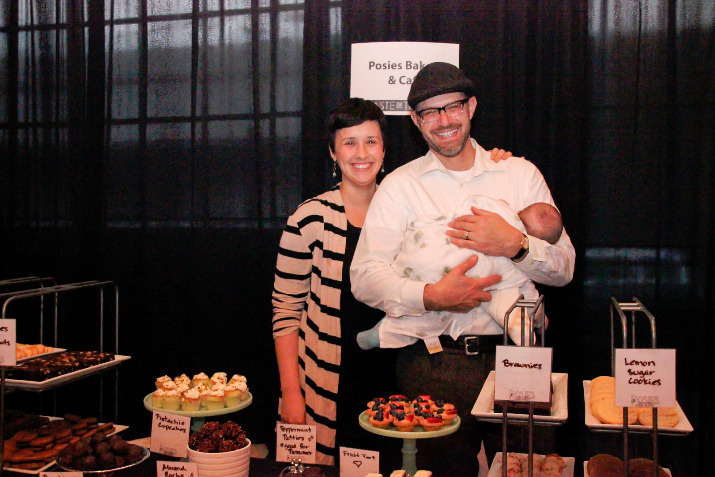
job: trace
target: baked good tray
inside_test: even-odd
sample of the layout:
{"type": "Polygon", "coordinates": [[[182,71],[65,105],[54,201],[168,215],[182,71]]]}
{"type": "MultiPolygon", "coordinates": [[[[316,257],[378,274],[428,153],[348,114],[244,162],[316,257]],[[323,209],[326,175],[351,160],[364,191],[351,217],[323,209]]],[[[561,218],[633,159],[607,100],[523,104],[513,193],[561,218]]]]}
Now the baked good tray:
{"type": "Polygon", "coordinates": [[[130,359],[130,356],[122,355],[115,355],[114,360],[105,362],[55,377],[42,381],[35,381],[11,379],[6,379],[5,383],[7,389],[17,389],[27,391],[41,392],[62,385],[82,379],[90,375],[105,371],[109,369],[113,368],[130,359]]]}
{"type": "MultiPolygon", "coordinates": [[[[36,469],[25,469],[9,466],[4,467],[2,471],[10,471],[14,473],[29,474],[34,475],[38,475],[42,472],[45,472],[52,468],[56,463],[56,459],[51,461],[50,461],[45,465],[40,468],[36,469]]],[[[115,424],[112,432],[106,435],[113,435],[128,429],[128,426],[124,425],[119,425],[115,424]]],[[[62,419],[58,417],[50,417],[51,420],[62,419]]]]}
{"type": "Polygon", "coordinates": [[[144,407],[148,410],[153,411],[157,411],[172,414],[191,417],[207,417],[232,413],[243,409],[252,403],[252,395],[249,390],[247,399],[238,403],[237,405],[216,410],[211,410],[203,409],[196,411],[168,410],[154,407],[151,400],[153,393],[149,393],[143,400],[144,407]]]}
{"type": "MultiPolygon", "coordinates": [[[[592,431],[599,432],[623,432],[623,425],[617,424],[604,424],[592,414],[590,403],[590,380],[583,380],[585,414],[584,417],[585,423],[592,431]]],[[[686,435],[694,430],[679,404],[676,400],[676,411],[680,419],[678,423],[675,427],[658,427],[658,435],[686,435]]],[[[628,426],[629,432],[638,433],[652,433],[652,426],[648,426],[637,424],[632,424],[628,426]]]]}
{"type": "MultiPolygon", "coordinates": [[[[552,373],[551,377],[553,388],[553,397],[551,415],[543,415],[533,414],[534,422],[540,425],[561,425],[568,419],[568,375],[565,373],[552,373]]],[[[495,376],[495,371],[491,371],[486,380],[472,410],[471,414],[481,421],[497,423],[501,423],[503,419],[503,413],[499,412],[494,412],[495,376]]],[[[507,418],[509,422],[528,421],[528,414],[522,413],[507,412],[507,418]]]]}
{"type": "MultiPolygon", "coordinates": [[[[497,452],[493,460],[490,468],[487,477],[502,477],[502,452],[497,452]]],[[[575,462],[575,458],[571,457],[563,457],[566,466],[559,475],[559,477],[574,477],[575,462]]],[[[521,454],[517,453],[516,455],[528,457],[528,454],[521,454]]],[[[540,454],[534,454],[534,456],[538,456],[540,454]]],[[[534,475],[536,475],[535,471],[534,475]]]]}
{"type": "Polygon", "coordinates": [[[413,431],[399,431],[393,426],[386,429],[382,429],[375,427],[369,423],[369,416],[365,410],[359,416],[359,425],[364,429],[372,433],[384,436],[401,438],[406,439],[420,439],[438,437],[448,435],[454,433],[459,429],[461,422],[460,416],[456,416],[451,423],[434,431],[425,431],[420,425],[416,425],[413,431]]]}
{"type": "Polygon", "coordinates": [[[38,354],[21,358],[16,360],[17,363],[19,363],[30,360],[35,358],[42,357],[50,355],[57,354],[67,351],[66,349],[62,348],[52,348],[52,349],[43,353],[38,354]]]}
{"type": "MultiPolygon", "coordinates": [[[[588,461],[586,461],[583,463],[583,467],[584,477],[590,477],[590,475],[588,472],[587,467],[588,461]]],[[[667,468],[663,468],[663,469],[667,475],[672,476],[672,475],[671,471],[667,468]]],[[[490,477],[492,476],[487,476],[490,477]]]]}

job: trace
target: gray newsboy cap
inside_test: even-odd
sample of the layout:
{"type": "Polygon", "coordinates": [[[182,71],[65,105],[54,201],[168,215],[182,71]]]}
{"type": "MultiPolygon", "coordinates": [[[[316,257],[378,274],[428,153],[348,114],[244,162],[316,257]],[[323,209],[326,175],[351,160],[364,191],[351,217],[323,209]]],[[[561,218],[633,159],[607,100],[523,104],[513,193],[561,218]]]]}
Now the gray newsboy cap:
{"type": "Polygon", "coordinates": [[[407,100],[410,107],[415,110],[416,105],[427,99],[438,95],[456,92],[463,92],[471,97],[473,84],[471,80],[467,78],[463,71],[450,63],[442,62],[434,62],[423,67],[417,74],[414,79],[409,92],[407,100]]]}

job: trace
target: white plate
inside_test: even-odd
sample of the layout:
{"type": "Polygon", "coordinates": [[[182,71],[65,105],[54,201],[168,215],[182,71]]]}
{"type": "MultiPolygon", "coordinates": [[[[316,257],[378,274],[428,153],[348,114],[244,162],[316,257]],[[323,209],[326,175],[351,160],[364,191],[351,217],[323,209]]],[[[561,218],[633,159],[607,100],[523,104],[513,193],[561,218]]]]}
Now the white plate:
{"type": "MultiPolygon", "coordinates": [[[[487,477],[502,477],[502,452],[497,452],[493,460],[487,477]]],[[[575,458],[571,457],[563,457],[566,467],[561,471],[560,477],[574,477],[575,458]]],[[[527,454],[516,454],[519,455],[527,456],[527,454]]],[[[541,454],[534,454],[534,456],[538,456],[541,454]]]]}
{"type": "Polygon", "coordinates": [[[18,389],[28,391],[42,391],[53,388],[65,383],[77,380],[87,375],[91,375],[104,370],[114,367],[131,358],[130,356],[119,355],[115,355],[115,359],[107,362],[85,368],[42,381],[35,381],[11,379],[6,379],[6,387],[9,389],[18,389]]]}
{"type": "MultiPolygon", "coordinates": [[[[565,373],[552,373],[551,377],[554,390],[553,394],[552,409],[552,415],[534,415],[534,422],[543,425],[561,425],[567,420],[568,416],[568,375],[565,373]]],[[[495,371],[491,371],[488,376],[471,412],[477,419],[488,422],[501,423],[503,418],[503,413],[498,413],[494,412],[494,393],[495,371]]],[[[509,421],[528,421],[528,414],[510,412],[506,414],[509,421]]]]}
{"type": "MultiPolygon", "coordinates": [[[[599,432],[623,432],[623,425],[613,424],[604,424],[592,414],[590,404],[590,380],[583,380],[584,393],[585,417],[585,423],[591,430],[599,432]]],[[[676,400],[676,411],[680,419],[678,423],[675,427],[658,427],[658,434],[663,435],[683,435],[692,432],[693,428],[680,406],[676,400]]],[[[639,425],[634,424],[628,426],[629,432],[640,433],[648,433],[652,432],[652,426],[639,425]]]]}
{"type": "Polygon", "coordinates": [[[249,390],[247,399],[234,406],[224,408],[215,410],[201,409],[197,411],[168,410],[152,406],[152,401],[151,399],[153,392],[146,395],[143,401],[144,406],[147,410],[163,412],[170,414],[193,417],[207,417],[231,413],[241,410],[248,406],[252,403],[252,395],[249,390]]]}
{"type": "MultiPolygon", "coordinates": [[[[584,473],[584,477],[589,477],[589,472],[588,474],[587,467],[588,461],[585,461],[583,464],[584,473]]],[[[666,473],[668,475],[672,476],[671,471],[667,468],[663,468],[663,469],[666,473]]]]}
{"type": "MultiPolygon", "coordinates": [[[[18,473],[38,475],[42,472],[46,471],[56,464],[56,460],[53,459],[44,466],[40,468],[36,469],[24,469],[16,468],[9,466],[2,469],[18,473]]],[[[125,425],[120,425],[114,424],[114,431],[107,435],[112,435],[123,431],[129,428],[125,425]]],[[[63,419],[60,417],[55,417],[49,416],[49,420],[56,420],[63,419]]]]}

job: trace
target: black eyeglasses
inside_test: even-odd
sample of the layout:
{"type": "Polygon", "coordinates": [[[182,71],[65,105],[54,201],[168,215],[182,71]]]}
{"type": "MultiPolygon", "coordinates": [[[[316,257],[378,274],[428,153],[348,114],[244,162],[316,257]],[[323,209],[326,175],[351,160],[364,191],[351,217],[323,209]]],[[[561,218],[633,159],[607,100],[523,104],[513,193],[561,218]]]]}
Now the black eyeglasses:
{"type": "Polygon", "coordinates": [[[457,116],[464,111],[464,105],[468,102],[468,98],[466,98],[461,100],[450,103],[442,107],[424,109],[416,112],[423,122],[430,122],[437,121],[440,116],[440,112],[443,111],[449,116],[457,116]]]}

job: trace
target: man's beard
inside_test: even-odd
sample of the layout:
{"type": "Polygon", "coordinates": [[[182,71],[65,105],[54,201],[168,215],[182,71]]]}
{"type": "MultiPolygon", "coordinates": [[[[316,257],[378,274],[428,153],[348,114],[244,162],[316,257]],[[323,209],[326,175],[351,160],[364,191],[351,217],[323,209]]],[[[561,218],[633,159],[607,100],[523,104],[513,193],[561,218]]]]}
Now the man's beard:
{"type": "Polygon", "coordinates": [[[441,155],[449,158],[458,156],[463,150],[466,144],[469,139],[469,133],[467,132],[463,137],[461,142],[455,146],[451,147],[443,147],[439,146],[433,141],[431,137],[427,137],[423,136],[428,145],[432,150],[441,155]]]}

